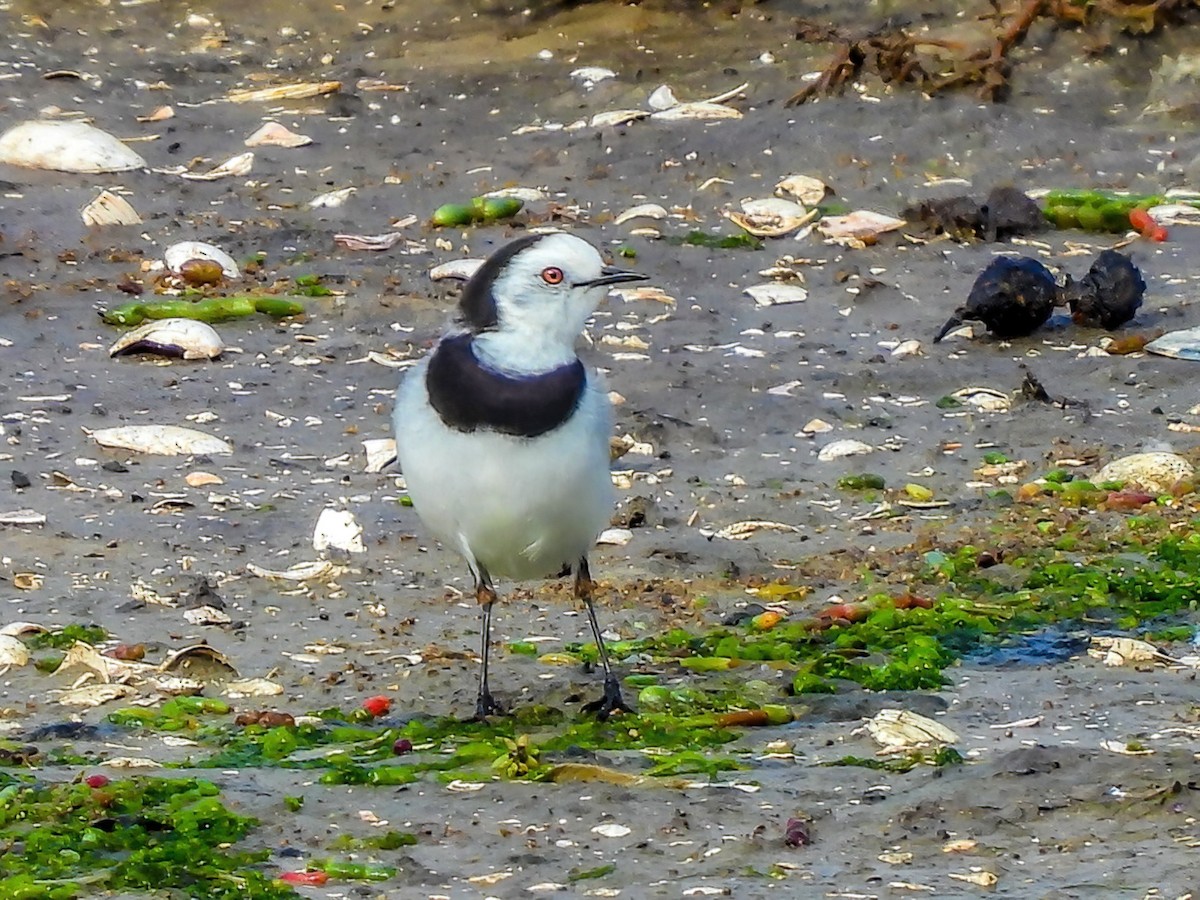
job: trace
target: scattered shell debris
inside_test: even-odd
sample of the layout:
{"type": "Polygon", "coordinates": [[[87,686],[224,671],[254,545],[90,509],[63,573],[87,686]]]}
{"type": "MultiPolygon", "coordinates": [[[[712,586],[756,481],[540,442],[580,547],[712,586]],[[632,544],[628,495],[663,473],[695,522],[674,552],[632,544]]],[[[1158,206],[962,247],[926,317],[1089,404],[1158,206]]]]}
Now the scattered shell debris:
{"type": "Polygon", "coordinates": [[[296,148],[313,144],[313,139],[306,135],[299,134],[276,122],[266,122],[244,140],[244,145],[248,147],[273,146],[287,148],[296,148]]]}
{"type": "Polygon", "coordinates": [[[871,445],[855,439],[841,439],[832,442],[821,448],[817,455],[818,461],[827,462],[851,456],[868,454],[874,452],[875,448],[871,445]]]}
{"type": "Polygon", "coordinates": [[[757,307],[763,308],[807,301],[808,291],[804,288],[797,285],[773,282],[754,285],[744,288],[743,293],[751,297],[757,307]]]}

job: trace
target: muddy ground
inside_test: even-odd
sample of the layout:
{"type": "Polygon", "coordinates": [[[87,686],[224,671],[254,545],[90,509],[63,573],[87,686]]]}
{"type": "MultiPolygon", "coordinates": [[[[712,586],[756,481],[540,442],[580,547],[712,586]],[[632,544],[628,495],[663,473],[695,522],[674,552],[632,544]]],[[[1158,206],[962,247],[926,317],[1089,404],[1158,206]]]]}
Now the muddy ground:
{"type": "MultiPolygon", "coordinates": [[[[1020,68],[1009,104],[891,91],[877,82],[795,109],[783,105],[825,53],[791,41],[790,19],[804,4],[761,4],[742,13],[674,13],[603,4],[548,18],[477,15],[441,4],[260,5],[250,22],[238,4],[83,7],[9,2],[0,71],[0,126],[58,107],[129,139],[154,168],[230,157],[266,118],[315,138],[308,148],[258,150],[250,175],[203,183],[148,171],[85,177],[4,167],[0,213],[0,470],[27,475],[26,489],[4,478],[0,508],[44,512],[44,527],[1,527],[3,621],[96,622],[121,639],[162,647],[209,641],[247,675],[268,675],[287,686],[280,708],[355,707],[367,693],[389,693],[404,714],[468,714],[475,694],[475,663],[430,652],[475,649],[477,626],[463,563],[424,538],[395,473],[365,474],[361,440],[386,437],[397,371],[367,357],[401,361],[423,351],[446,324],[455,291],[426,278],[433,264],[498,248],[521,224],[434,233],[419,223],[403,230],[427,252],[351,252],[334,246],[334,233],[381,234],[394,220],[503,186],[543,187],[554,202],[533,203],[517,223],[559,223],[612,251],[623,244],[676,306],[614,301],[597,315],[587,355],[621,396],[617,429],[653,446],[615,464],[630,473],[617,518],[636,500],[650,511],[627,546],[598,548],[592,569],[606,588],[601,619],[623,638],[716,618],[748,598],[731,573],[777,577],[812,555],[846,549],[856,560],[924,538],[946,548],[987,519],[972,471],[990,447],[1043,471],[1060,458],[1104,460],[1143,448],[1196,449],[1196,436],[1167,426],[1196,419],[1195,364],[1156,356],[1085,356],[1101,337],[1061,316],[1030,339],[928,341],[994,253],[1016,249],[1078,276],[1113,237],[1053,232],[1018,247],[887,238],[864,250],[783,237],[756,251],[715,251],[633,236],[612,217],[643,200],[691,211],[660,226],[668,238],[695,228],[733,233],[719,213],[795,172],[823,178],[847,206],[897,213],[910,198],[994,187],[1119,187],[1148,192],[1190,186],[1200,144],[1191,128],[1140,113],[1162,45],[1084,57],[1068,39],[1020,68]],[[238,258],[266,254],[254,283],[319,273],[338,296],[310,300],[302,321],[240,320],[217,327],[233,350],[213,364],[110,359],[97,307],[128,300],[115,286],[180,239],[212,240],[238,258]],[[662,82],[692,100],[745,82],[741,120],[512,133],[525,124],[574,121],[606,109],[637,107],[662,82]],[[314,559],[312,528],[322,507],[350,509],[365,528],[366,549],[335,582],[285,590],[246,571],[314,559]],[[195,425],[235,443],[232,456],[185,460],[102,450],[86,429],[148,423],[195,425]],[[882,472],[892,485],[917,480],[951,505],[885,521],[852,520],[876,504],[834,488],[847,472],[882,472]],[[1010,414],[945,412],[934,401],[968,385],[1017,392],[1026,365],[1067,408],[1019,400],[1010,414]],[[784,254],[800,258],[810,297],[803,303],[760,310],[741,291],[784,254]],[[192,627],[180,609],[134,600],[135,585],[181,600],[207,578],[235,624],[192,627]],[[344,85],[335,95],[279,105],[222,102],[231,88],[334,78],[344,85]],[[78,210],[103,187],[123,189],[144,225],[85,230],[78,210]],[[799,527],[735,543],[710,536],[724,525],[757,518],[799,527]],[[856,438],[879,448],[871,455],[819,463],[816,451],[835,438],[856,438]],[[568,74],[581,65],[610,66],[619,76],[586,90],[568,74]],[[346,186],[358,191],[338,208],[308,208],[311,197],[346,186]],[[815,416],[836,427],[815,439],[796,435],[815,416]],[[190,489],[185,474],[215,472],[224,484],[190,489]],[[896,342],[920,339],[922,355],[891,356],[896,342]],[[167,103],[175,117],[151,124],[134,120],[167,103]],[[35,590],[17,589],[17,573],[43,575],[35,590]],[[634,335],[648,350],[603,341],[634,335]],[[403,86],[365,91],[359,78],[403,86]]],[[[267,820],[253,840],[315,852],[364,810],[421,835],[398,882],[361,891],[386,897],[516,897],[566,881],[566,871],[616,862],[614,873],[560,890],[614,896],[974,896],[982,889],[952,877],[983,869],[999,876],[992,894],[1009,897],[1178,897],[1196,886],[1197,806],[1193,789],[1159,804],[1154,790],[1197,778],[1196,681],[1180,672],[1112,670],[1080,654],[1062,663],[1020,666],[965,662],[936,694],[838,696],[791,726],[746,734],[756,758],[770,739],[791,741],[795,760],[761,759],[737,777],[760,791],[491,783],[477,793],[451,793],[435,781],[404,789],[315,787],[300,773],[271,770],[220,773],[231,802],[267,820]],[[940,714],[960,734],[969,765],[897,775],[813,763],[874,748],[853,728],[884,705],[940,714]],[[786,819],[813,816],[815,844],[784,847],[786,819]],[[1099,748],[1104,738],[1143,739],[1156,754],[1128,757],[1099,748]],[[979,841],[967,855],[941,852],[952,837],[979,841]],[[282,794],[307,796],[302,813],[282,814],[282,794]],[[633,829],[618,839],[591,832],[609,820],[633,829]],[[467,878],[509,872],[490,887],[467,878]],[[994,727],[1041,715],[1036,727],[994,727]]],[[[1196,325],[1196,231],[1179,226],[1166,244],[1131,246],[1150,288],[1134,332],[1196,325]]],[[[546,651],[587,637],[563,585],[521,585],[497,617],[496,640],[543,638],[546,651]]],[[[594,676],[499,653],[493,685],[509,702],[575,704],[599,690],[594,676]]],[[[14,736],[63,717],[40,675],[10,672],[0,692],[14,736]]],[[[805,580],[814,590],[798,611],[863,592],[851,564],[805,580]]],[[[120,735],[103,752],[177,760],[183,750],[120,735]]],[[[1197,33],[1183,28],[1166,47],[1196,45],[1197,33]]]]}

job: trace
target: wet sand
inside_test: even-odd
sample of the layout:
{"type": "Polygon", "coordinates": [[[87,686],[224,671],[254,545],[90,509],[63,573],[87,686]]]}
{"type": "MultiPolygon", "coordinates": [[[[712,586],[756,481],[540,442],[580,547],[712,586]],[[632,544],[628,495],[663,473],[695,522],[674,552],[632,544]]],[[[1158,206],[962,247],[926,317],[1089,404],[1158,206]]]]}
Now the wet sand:
{"type": "MultiPolygon", "coordinates": [[[[653,448],[615,464],[629,473],[617,519],[636,501],[651,510],[627,546],[598,548],[592,571],[607,589],[600,616],[622,638],[707,621],[747,600],[745,578],[788,574],[803,559],[844,549],[862,559],[921,540],[947,548],[992,516],[968,481],[986,448],[1043,469],[1062,458],[1107,458],[1164,445],[1195,456],[1196,436],[1166,426],[1197,421],[1194,364],[1151,356],[1084,356],[1103,334],[1071,326],[1062,313],[1027,340],[929,340],[995,252],[1018,250],[1078,276],[1111,237],[1052,231],[1015,247],[887,237],[860,251],[785,236],[756,251],[715,251],[633,236],[613,216],[641,201],[687,211],[660,224],[666,238],[697,228],[734,232],[719,212],[797,172],[823,178],[846,206],[896,214],[910,199],[948,191],[984,195],[994,185],[1125,188],[1148,192],[1186,185],[1198,144],[1190,129],[1140,113],[1152,51],[1080,61],[1053,54],[1020,70],[1010,104],[890,92],[878,83],[793,110],[782,103],[824,56],[790,41],[789,14],[768,4],[735,18],[700,17],[681,33],[670,15],[631,8],[581,11],[543,22],[452,17],[432,5],[421,22],[404,8],[280,12],[247,25],[231,5],[192,25],[179,5],[47,13],[14,3],[0,120],[5,127],[51,105],[82,114],[133,144],[154,168],[233,156],[266,117],[315,138],[309,148],[258,148],[250,175],[206,183],[146,171],[94,177],[0,168],[1,468],[27,474],[32,487],[5,489],[0,509],[32,508],[48,517],[44,528],[2,527],[5,621],[96,622],[122,640],[174,647],[207,640],[247,675],[268,675],[287,687],[280,708],[355,706],[369,693],[388,692],[405,713],[466,714],[473,704],[475,663],[432,653],[475,649],[478,625],[464,565],[425,539],[394,472],[365,474],[361,440],[387,437],[397,370],[371,360],[416,357],[443,329],[455,292],[426,278],[435,263],[487,254],[521,229],[508,224],[434,234],[418,223],[403,230],[427,252],[351,252],[334,246],[334,233],[382,234],[394,220],[499,187],[543,187],[552,200],[532,203],[517,222],[566,226],[611,251],[624,244],[676,305],[612,302],[597,315],[586,354],[621,396],[617,428],[653,448]],[[216,326],[232,350],[214,364],[108,359],[116,330],[101,324],[95,309],[125,300],[115,286],[183,239],[211,240],[238,258],[266,254],[253,283],[319,273],[339,296],[308,300],[308,317],[280,325],[257,317],[216,326]],[[739,121],[662,123],[513,134],[521,126],[637,106],[663,81],[686,100],[715,94],[748,80],[739,121]],[[247,573],[247,562],[276,569],[309,559],[316,515],[325,506],[354,511],[368,547],[336,582],[287,591],[247,573]],[[194,424],[235,444],[230,457],[182,459],[103,451],[85,430],[124,424],[194,424]],[[918,480],[951,505],[882,521],[855,519],[875,504],[835,489],[839,476],[881,471],[892,485],[918,480]],[[1018,400],[1008,415],[940,410],[934,401],[965,386],[1017,392],[1025,365],[1069,408],[1018,400]],[[785,254],[803,260],[807,302],[759,310],[741,291],[785,254]],[[205,580],[214,585],[234,626],[190,626],[177,608],[132,600],[136,584],[178,598],[205,580]],[[279,105],[223,103],[228,90],[278,81],[341,79],[339,94],[279,105]],[[103,187],[121,187],[145,224],[85,230],[77,211],[103,187]],[[762,518],[798,527],[736,543],[711,537],[723,525],[762,518]],[[838,437],[867,441],[873,454],[820,463],[816,451],[838,437]],[[586,91],[568,75],[580,65],[609,65],[619,76],[586,91]],[[311,197],[346,186],[357,190],[341,207],[309,209],[311,197]],[[216,472],[224,485],[190,489],[185,474],[216,472]],[[177,115],[158,124],[134,121],[166,102],[177,115]],[[835,427],[814,439],[796,434],[814,417],[835,427]],[[921,340],[922,355],[891,356],[896,342],[921,340]],[[11,585],[25,571],[45,576],[33,592],[11,585]],[[407,87],[364,91],[363,76],[407,87]],[[63,68],[85,77],[43,78],[63,68]],[[931,177],[967,180],[930,188],[931,177]]],[[[1196,885],[1196,681],[1179,671],[1112,669],[1081,655],[1056,666],[957,666],[939,693],[838,695],[787,728],[750,730],[741,741],[757,791],[496,783],[458,794],[433,781],[400,789],[313,787],[302,772],[254,769],[217,776],[232,800],[266,819],[254,840],[315,852],[366,810],[420,836],[398,881],[368,896],[516,897],[611,861],[615,872],[561,890],[619,896],[975,896],[981,888],[951,876],[993,871],[997,897],[1179,897],[1196,885]],[[897,775],[814,763],[875,748],[854,731],[864,716],[894,705],[939,716],[960,734],[968,765],[897,775]],[[784,847],[784,822],[799,814],[813,817],[814,846],[784,847]],[[1129,757],[1100,749],[1103,738],[1144,740],[1155,754],[1129,757]],[[280,795],[306,796],[301,814],[266,815],[280,795]],[[795,759],[764,758],[768,741],[790,741],[795,759]],[[631,828],[619,839],[592,833],[604,821],[631,828]],[[957,837],[979,842],[967,853],[942,852],[957,837]],[[468,877],[511,872],[491,886],[468,877]],[[995,727],[1040,715],[1035,727],[995,727]]],[[[1150,286],[1135,332],[1195,325],[1195,231],[1178,226],[1168,243],[1130,247],[1150,286]]],[[[546,651],[587,637],[563,584],[513,586],[494,628],[498,642],[543,637],[546,651]]],[[[599,690],[596,677],[500,653],[493,688],[511,703],[573,704],[599,690]]],[[[11,673],[0,692],[15,736],[64,714],[45,701],[46,677],[11,673]]],[[[851,566],[804,578],[813,590],[797,613],[866,590],[851,566]]],[[[156,739],[120,736],[106,752],[181,759],[156,739]]]]}

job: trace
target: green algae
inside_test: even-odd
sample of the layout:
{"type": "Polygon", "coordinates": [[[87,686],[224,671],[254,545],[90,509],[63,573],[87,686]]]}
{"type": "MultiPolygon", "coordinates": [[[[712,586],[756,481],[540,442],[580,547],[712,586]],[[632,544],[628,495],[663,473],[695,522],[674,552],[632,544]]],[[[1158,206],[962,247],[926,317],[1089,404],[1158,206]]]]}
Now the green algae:
{"type": "Polygon", "coordinates": [[[235,847],[257,824],[256,820],[236,814],[222,804],[217,786],[199,779],[134,778],[126,780],[98,780],[95,787],[79,782],[50,784],[34,778],[0,773],[0,844],[21,851],[0,853],[0,895],[8,900],[70,900],[104,891],[165,892],[206,900],[272,900],[296,896],[291,889],[276,883],[260,869],[269,852],[242,850],[235,847]]]}

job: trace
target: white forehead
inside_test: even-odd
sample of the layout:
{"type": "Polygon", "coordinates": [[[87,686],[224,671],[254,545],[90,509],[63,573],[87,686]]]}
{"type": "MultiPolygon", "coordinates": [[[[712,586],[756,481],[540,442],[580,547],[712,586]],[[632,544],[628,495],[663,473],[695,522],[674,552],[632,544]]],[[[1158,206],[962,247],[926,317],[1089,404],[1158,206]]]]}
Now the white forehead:
{"type": "Polygon", "coordinates": [[[558,267],[569,273],[593,277],[599,274],[603,261],[598,251],[586,240],[569,233],[550,233],[517,256],[521,266],[537,271],[550,266],[558,267]]]}

